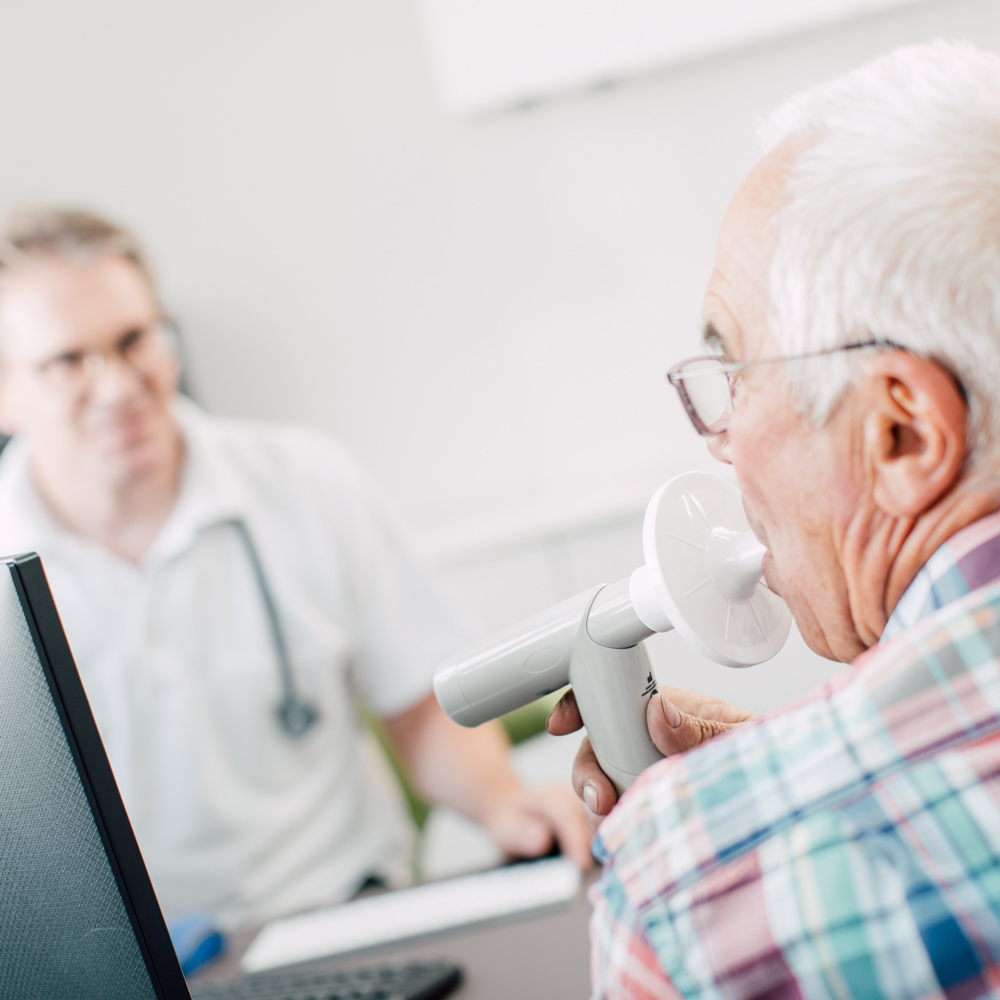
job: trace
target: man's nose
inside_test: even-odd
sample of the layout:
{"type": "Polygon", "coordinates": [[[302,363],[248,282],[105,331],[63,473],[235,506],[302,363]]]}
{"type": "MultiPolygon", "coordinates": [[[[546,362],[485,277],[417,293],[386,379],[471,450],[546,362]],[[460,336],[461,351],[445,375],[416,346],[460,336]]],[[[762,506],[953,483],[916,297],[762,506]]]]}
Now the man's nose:
{"type": "Polygon", "coordinates": [[[103,351],[90,354],[85,360],[89,387],[91,398],[103,401],[114,401],[134,391],[140,385],[141,377],[137,370],[118,351],[103,351]]]}

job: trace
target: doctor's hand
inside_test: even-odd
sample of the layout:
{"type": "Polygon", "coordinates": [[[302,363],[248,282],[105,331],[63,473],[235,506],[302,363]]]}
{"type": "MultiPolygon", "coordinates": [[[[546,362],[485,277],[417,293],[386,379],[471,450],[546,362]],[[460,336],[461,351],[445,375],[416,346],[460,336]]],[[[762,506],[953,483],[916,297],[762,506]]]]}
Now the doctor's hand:
{"type": "Polygon", "coordinates": [[[576,863],[585,872],[594,864],[590,852],[591,831],[580,803],[569,787],[557,785],[529,788],[518,785],[507,794],[494,800],[481,821],[498,846],[509,856],[526,858],[544,856],[557,842],[563,854],[576,863]]]}
{"type": "MultiPolygon", "coordinates": [[[[659,694],[652,696],[647,706],[647,726],[654,745],[665,756],[681,753],[729,729],[752,721],[755,716],[714,697],[683,689],[661,688],[659,694]]],[[[585,736],[575,761],[572,774],[572,786],[583,801],[588,821],[594,829],[617,802],[617,793],[613,784],[601,769],[589,740],[585,736]]],[[[555,706],[546,723],[547,731],[554,735],[565,735],[582,727],[582,721],[573,692],[569,691],[555,706]]]]}
{"type": "Polygon", "coordinates": [[[501,725],[495,721],[469,730],[456,724],[441,710],[432,693],[400,714],[383,719],[385,728],[416,786],[428,801],[452,807],[486,828],[501,850],[514,857],[544,856],[557,841],[563,853],[585,871],[593,865],[590,850],[591,833],[582,806],[569,786],[525,788],[511,769],[508,740],[501,725]]]}

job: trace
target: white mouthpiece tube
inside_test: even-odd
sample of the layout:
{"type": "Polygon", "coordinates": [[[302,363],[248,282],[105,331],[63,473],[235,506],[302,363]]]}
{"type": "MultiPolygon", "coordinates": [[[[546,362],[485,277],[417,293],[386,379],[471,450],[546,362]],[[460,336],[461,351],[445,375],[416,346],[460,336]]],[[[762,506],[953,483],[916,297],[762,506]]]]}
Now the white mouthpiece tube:
{"type": "Polygon", "coordinates": [[[623,649],[632,647],[652,635],[656,630],[648,626],[637,612],[631,593],[631,582],[629,577],[603,588],[594,600],[587,619],[587,631],[592,641],[606,648],[623,649]]]}
{"type": "Polygon", "coordinates": [[[661,574],[653,567],[645,565],[636,569],[629,579],[629,598],[638,617],[654,632],[666,632],[674,627],[667,611],[668,601],[665,597],[666,587],[661,574]]]}
{"type": "Polygon", "coordinates": [[[707,534],[704,544],[706,563],[714,585],[718,591],[730,600],[746,601],[750,598],[761,582],[762,561],[767,549],[755,536],[751,530],[735,531],[722,527],[716,527],[707,534]]]}

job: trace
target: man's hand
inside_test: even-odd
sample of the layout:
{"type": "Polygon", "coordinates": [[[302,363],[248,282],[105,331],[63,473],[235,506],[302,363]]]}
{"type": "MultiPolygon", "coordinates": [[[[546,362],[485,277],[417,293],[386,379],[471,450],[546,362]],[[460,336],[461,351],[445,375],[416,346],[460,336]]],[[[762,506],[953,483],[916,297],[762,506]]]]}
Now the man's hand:
{"type": "Polygon", "coordinates": [[[492,804],[488,812],[482,818],[482,822],[497,844],[506,854],[516,857],[537,857],[548,853],[556,841],[563,853],[585,871],[593,864],[590,852],[591,832],[579,802],[568,787],[553,785],[535,788],[518,787],[510,794],[492,804]]]}
{"type": "MultiPolygon", "coordinates": [[[[681,753],[729,729],[753,720],[754,716],[714,697],[682,689],[661,688],[660,694],[652,697],[647,706],[647,724],[653,743],[664,756],[681,753]]],[[[611,810],[617,801],[616,788],[600,768],[588,738],[584,737],[575,761],[572,776],[573,787],[584,803],[588,821],[594,829],[611,810]]],[[[581,728],[582,722],[574,694],[570,690],[557,704],[547,720],[546,728],[554,735],[564,735],[581,728]]]]}

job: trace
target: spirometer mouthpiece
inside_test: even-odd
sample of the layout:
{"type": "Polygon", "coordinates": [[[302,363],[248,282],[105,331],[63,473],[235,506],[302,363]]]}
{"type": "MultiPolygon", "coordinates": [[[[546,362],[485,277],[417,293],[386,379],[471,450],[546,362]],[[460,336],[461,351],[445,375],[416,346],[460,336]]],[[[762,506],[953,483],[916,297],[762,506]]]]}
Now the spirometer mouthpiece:
{"type": "Polygon", "coordinates": [[[643,547],[645,562],[630,578],[629,595],[637,614],[655,632],[674,627],[688,643],[713,660],[732,667],[753,665],[770,658],[784,645],[792,621],[786,605],[761,581],[761,565],[766,550],[749,528],[738,488],[719,476],[694,471],[677,477],[660,487],[648,504],[643,525],[643,547]]]}
{"type": "Polygon", "coordinates": [[[705,540],[705,554],[710,576],[718,590],[732,600],[748,600],[761,582],[763,557],[767,549],[754,535],[752,531],[736,532],[723,527],[716,527],[709,532],[705,540]]]}

